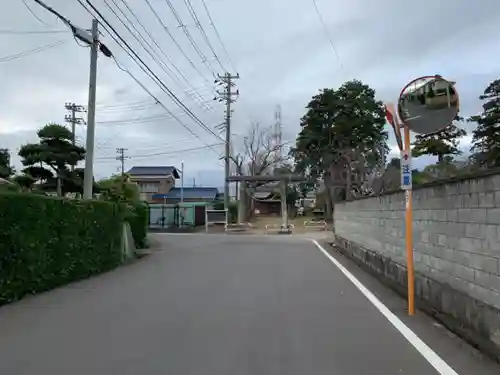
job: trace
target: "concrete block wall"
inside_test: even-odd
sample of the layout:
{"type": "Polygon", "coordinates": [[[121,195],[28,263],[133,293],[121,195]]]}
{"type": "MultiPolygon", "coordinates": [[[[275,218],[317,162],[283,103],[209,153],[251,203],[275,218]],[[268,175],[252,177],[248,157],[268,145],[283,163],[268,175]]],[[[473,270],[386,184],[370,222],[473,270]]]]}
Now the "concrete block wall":
{"type": "MultiPolygon", "coordinates": [[[[413,193],[414,241],[415,270],[420,275],[461,293],[493,309],[493,319],[498,319],[497,325],[483,328],[490,323],[483,321],[478,329],[487,331],[490,339],[500,344],[500,174],[495,174],[414,189],[413,193]]],[[[404,235],[404,218],[405,196],[403,191],[390,194],[336,204],[334,214],[335,234],[347,248],[354,247],[368,250],[373,254],[363,259],[370,259],[374,254],[404,267],[406,262],[404,235]]],[[[471,313],[485,313],[471,310],[463,305],[463,320],[471,319],[471,313]]],[[[464,323],[477,324],[471,321],[464,323]]],[[[451,305],[448,309],[456,308],[451,305]]]]}

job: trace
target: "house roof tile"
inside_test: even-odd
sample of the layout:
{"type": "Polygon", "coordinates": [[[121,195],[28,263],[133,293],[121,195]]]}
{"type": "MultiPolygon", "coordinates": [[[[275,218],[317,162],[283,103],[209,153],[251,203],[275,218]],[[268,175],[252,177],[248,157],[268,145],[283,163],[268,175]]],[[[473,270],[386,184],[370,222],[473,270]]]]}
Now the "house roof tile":
{"type": "Polygon", "coordinates": [[[164,175],[173,175],[176,179],[180,178],[179,172],[176,167],[172,166],[134,166],[126,173],[128,174],[136,176],[164,175]]]}

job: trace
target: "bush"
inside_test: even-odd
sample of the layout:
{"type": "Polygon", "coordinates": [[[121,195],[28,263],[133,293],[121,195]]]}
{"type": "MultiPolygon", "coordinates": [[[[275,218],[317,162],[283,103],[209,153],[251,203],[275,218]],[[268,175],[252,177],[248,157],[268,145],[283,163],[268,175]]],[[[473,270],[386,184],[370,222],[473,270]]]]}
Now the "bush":
{"type": "Polygon", "coordinates": [[[149,212],[149,208],[147,204],[142,202],[131,204],[129,206],[131,209],[128,214],[126,218],[130,225],[132,233],[134,239],[135,247],[139,249],[147,247],[147,236],[148,230],[149,212]]]}
{"type": "MultiPolygon", "coordinates": [[[[231,201],[229,202],[228,211],[228,223],[236,223],[238,219],[238,206],[239,206],[237,201],[231,201]]],[[[224,202],[214,202],[213,207],[213,209],[218,210],[224,210],[224,202]]]]}
{"type": "Polygon", "coordinates": [[[26,193],[0,193],[0,305],[19,299],[28,294],[33,294],[112,269],[120,264],[122,258],[121,249],[123,213],[116,204],[96,201],[76,201],[42,196],[26,193]]]}

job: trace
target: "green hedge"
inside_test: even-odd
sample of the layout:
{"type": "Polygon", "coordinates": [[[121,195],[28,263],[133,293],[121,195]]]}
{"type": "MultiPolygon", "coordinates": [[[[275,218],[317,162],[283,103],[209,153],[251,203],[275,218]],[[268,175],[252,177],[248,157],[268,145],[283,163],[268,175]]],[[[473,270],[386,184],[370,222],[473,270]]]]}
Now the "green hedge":
{"type": "MultiPolygon", "coordinates": [[[[237,201],[231,201],[229,202],[228,211],[228,222],[231,223],[236,223],[238,219],[238,211],[239,205],[237,201]]],[[[224,208],[224,202],[215,202],[213,205],[213,209],[218,210],[223,210],[224,208]]]]}
{"type": "Polygon", "coordinates": [[[142,202],[137,202],[139,203],[130,204],[131,209],[127,218],[131,228],[132,234],[136,248],[145,248],[147,245],[148,221],[149,221],[149,208],[147,204],[142,202]]]}
{"type": "Polygon", "coordinates": [[[35,195],[27,193],[0,193],[0,305],[19,299],[28,294],[33,294],[112,269],[121,263],[121,240],[124,212],[115,204],[97,201],[75,201],[35,195]]]}

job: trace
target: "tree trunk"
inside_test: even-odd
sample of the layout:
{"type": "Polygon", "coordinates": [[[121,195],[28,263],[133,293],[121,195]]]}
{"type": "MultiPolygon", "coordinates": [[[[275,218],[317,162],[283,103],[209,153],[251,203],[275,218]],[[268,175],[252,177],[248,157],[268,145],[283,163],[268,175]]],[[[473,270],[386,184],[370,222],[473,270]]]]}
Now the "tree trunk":
{"type": "Polygon", "coordinates": [[[62,195],[62,189],[61,182],[61,178],[59,173],[57,173],[56,180],[56,188],[57,196],[61,197],[62,195]]]}
{"type": "Polygon", "coordinates": [[[326,202],[326,209],[325,216],[330,219],[333,219],[334,202],[335,198],[332,183],[331,176],[325,174],[324,179],[324,184],[326,195],[325,204],[326,202]]]}
{"type": "Polygon", "coordinates": [[[443,154],[439,154],[438,157],[438,164],[441,164],[442,163],[444,159],[444,155],[443,154]]]}
{"type": "Polygon", "coordinates": [[[346,191],[346,195],[345,199],[347,200],[350,200],[352,196],[352,171],[351,167],[349,163],[346,163],[345,167],[344,167],[346,171],[346,186],[345,184],[346,191]]]}

